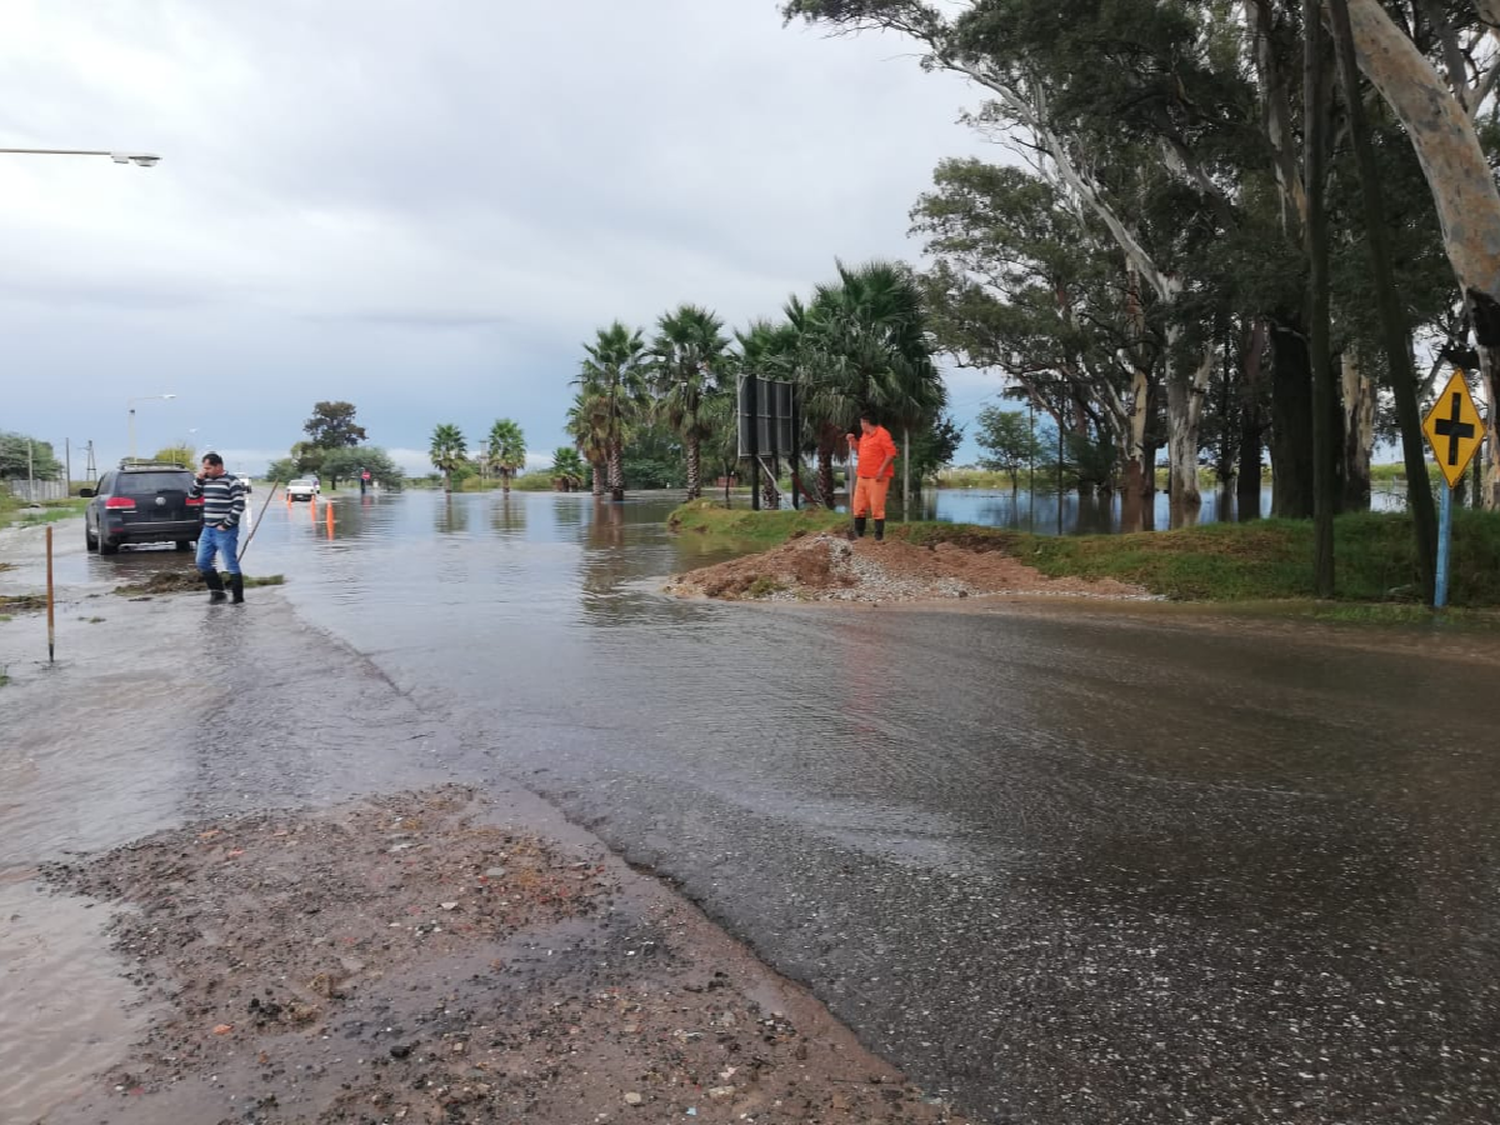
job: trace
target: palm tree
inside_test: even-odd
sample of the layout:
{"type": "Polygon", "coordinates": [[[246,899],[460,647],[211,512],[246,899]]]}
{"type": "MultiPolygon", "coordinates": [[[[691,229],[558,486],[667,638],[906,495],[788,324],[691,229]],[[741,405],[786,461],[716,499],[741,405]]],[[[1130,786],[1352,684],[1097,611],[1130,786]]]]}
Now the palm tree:
{"type": "Polygon", "coordinates": [[[489,452],[488,460],[500,473],[503,492],[509,493],[512,477],[524,467],[526,450],[523,432],[517,423],[509,419],[500,419],[494,423],[488,437],[489,452]]]}
{"type": "Polygon", "coordinates": [[[687,465],[687,500],[697,499],[701,494],[700,450],[702,441],[711,434],[704,401],[721,392],[720,371],[729,341],[722,335],[723,323],[713,312],[685,303],[675,311],[660,318],[652,345],[651,373],[658,397],[656,408],[683,441],[687,465]]]}
{"type": "Polygon", "coordinates": [[[798,365],[807,391],[804,402],[808,418],[823,432],[844,433],[855,425],[861,412],[869,409],[902,431],[905,511],[910,504],[910,436],[912,428],[932,420],[946,402],[946,390],[932,358],[932,346],[919,286],[910,270],[900,263],[873,261],[853,269],[837,262],[839,282],[818,287],[807,309],[788,307],[789,317],[799,313],[801,346],[798,365]]]}
{"type": "Polygon", "coordinates": [[[556,449],[553,454],[552,473],[555,485],[560,482],[564,491],[574,491],[581,488],[584,476],[585,463],[578,450],[567,446],[563,446],[556,449]]]}
{"type": "Polygon", "coordinates": [[[576,383],[589,393],[602,395],[608,405],[608,486],[613,500],[622,501],[624,497],[623,451],[627,435],[627,425],[645,409],[646,397],[643,363],[646,350],[641,333],[615,320],[608,328],[598,330],[595,341],[585,345],[586,358],[576,383]]]}
{"type": "Polygon", "coordinates": [[[610,415],[608,400],[603,394],[580,389],[568,411],[565,429],[572,437],[578,451],[591,468],[592,491],[596,499],[603,497],[609,451],[610,415]]]}
{"type": "Polygon", "coordinates": [[[432,464],[444,474],[444,491],[451,493],[451,473],[467,459],[466,442],[458,426],[451,424],[441,424],[435,427],[431,440],[430,455],[432,464]]]}

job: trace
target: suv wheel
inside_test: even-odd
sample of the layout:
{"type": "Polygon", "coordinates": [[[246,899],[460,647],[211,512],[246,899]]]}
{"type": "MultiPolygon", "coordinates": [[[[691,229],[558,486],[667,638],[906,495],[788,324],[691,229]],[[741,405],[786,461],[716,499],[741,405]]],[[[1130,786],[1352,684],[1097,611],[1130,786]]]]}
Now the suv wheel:
{"type": "Polygon", "coordinates": [[[98,548],[101,555],[112,555],[118,553],[120,545],[101,534],[98,537],[98,548]]]}
{"type": "Polygon", "coordinates": [[[97,550],[99,545],[98,538],[92,529],[90,529],[86,520],[85,529],[86,550],[91,551],[97,550]]]}
{"type": "Polygon", "coordinates": [[[180,540],[175,542],[175,550],[181,552],[185,552],[191,549],[194,544],[192,540],[180,540]]]}

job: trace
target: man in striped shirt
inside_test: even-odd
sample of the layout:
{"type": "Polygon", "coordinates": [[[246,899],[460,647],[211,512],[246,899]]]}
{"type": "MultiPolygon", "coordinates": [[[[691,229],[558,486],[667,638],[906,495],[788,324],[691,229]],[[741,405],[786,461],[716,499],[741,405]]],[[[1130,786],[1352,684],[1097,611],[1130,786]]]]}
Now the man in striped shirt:
{"type": "Polygon", "coordinates": [[[210,592],[210,602],[219,603],[226,601],[224,585],[215,564],[215,554],[222,554],[229,575],[233,604],[243,604],[243,580],[237,556],[238,526],[245,509],[245,486],[235,477],[226,473],[221,456],[214,452],[204,454],[201,470],[189,492],[189,498],[203,498],[203,526],[199,538],[196,563],[210,592]]]}

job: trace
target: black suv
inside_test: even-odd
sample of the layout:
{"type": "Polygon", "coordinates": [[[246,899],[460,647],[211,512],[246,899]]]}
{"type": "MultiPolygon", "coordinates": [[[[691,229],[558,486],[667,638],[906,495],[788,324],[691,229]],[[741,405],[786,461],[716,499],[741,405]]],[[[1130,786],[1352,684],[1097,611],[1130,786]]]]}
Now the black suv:
{"type": "Polygon", "coordinates": [[[85,536],[88,549],[98,549],[101,554],[114,554],[123,543],[173,542],[178,550],[188,551],[200,536],[202,524],[202,498],[188,498],[196,474],[179,463],[133,461],[126,459],[117,470],[105,472],[95,488],[80,489],[79,496],[92,498],[85,511],[85,536]]]}

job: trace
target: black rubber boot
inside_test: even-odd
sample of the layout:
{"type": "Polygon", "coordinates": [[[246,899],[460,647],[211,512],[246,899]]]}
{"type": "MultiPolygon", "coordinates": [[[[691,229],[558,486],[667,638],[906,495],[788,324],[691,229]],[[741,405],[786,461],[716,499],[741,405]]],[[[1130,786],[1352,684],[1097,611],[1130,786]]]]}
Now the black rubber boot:
{"type": "Polygon", "coordinates": [[[885,519],[874,519],[874,537],[875,541],[879,542],[883,541],[885,519]]]}
{"type": "Polygon", "coordinates": [[[200,571],[206,587],[210,590],[210,603],[221,603],[226,601],[226,595],[221,578],[217,570],[211,570],[200,571]]]}
{"type": "Polygon", "coordinates": [[[230,576],[230,589],[232,593],[232,604],[244,604],[244,598],[243,590],[244,586],[242,574],[234,574],[230,576]]]}
{"type": "Polygon", "coordinates": [[[854,520],[855,533],[857,537],[863,537],[866,530],[866,517],[862,516],[857,516],[854,520]]]}

